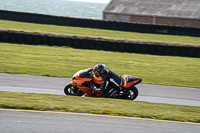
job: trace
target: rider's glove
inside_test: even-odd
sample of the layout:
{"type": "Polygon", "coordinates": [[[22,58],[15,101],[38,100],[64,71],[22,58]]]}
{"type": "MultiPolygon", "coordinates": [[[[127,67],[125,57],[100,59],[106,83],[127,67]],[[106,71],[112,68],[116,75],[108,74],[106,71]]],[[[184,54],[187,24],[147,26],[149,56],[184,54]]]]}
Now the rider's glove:
{"type": "Polygon", "coordinates": [[[98,89],[95,85],[92,85],[91,88],[96,91],[101,91],[99,92],[103,91],[99,88],[98,89]]]}

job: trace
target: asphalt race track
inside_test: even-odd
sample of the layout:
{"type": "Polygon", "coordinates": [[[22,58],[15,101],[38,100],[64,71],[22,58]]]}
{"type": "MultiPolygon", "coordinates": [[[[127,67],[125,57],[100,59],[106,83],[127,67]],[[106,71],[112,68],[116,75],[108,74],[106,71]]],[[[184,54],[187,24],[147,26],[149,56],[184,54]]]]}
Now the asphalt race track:
{"type": "MultiPolygon", "coordinates": [[[[6,74],[0,73],[0,91],[20,92],[31,93],[38,93],[51,94],[64,95],[63,88],[72,80],[69,78],[64,78],[50,77],[38,76],[22,75],[10,74],[6,74]]],[[[144,101],[158,103],[164,103],[182,105],[196,106],[200,106],[200,89],[198,88],[179,87],[171,86],[152,85],[148,84],[138,84],[137,87],[139,91],[139,95],[136,99],[136,101],[144,101]]]]}
{"type": "MultiPolygon", "coordinates": [[[[195,133],[199,133],[200,129],[200,124],[191,123],[187,123],[164,121],[160,121],[147,119],[128,117],[117,117],[77,113],[36,111],[20,110],[0,109],[0,133],[42,133],[94,133],[134,133],[132,132],[141,133],[195,133]]],[[[64,95],[63,89],[65,86],[72,79],[66,78],[47,77],[37,76],[24,75],[6,74],[0,74],[0,91],[20,92],[31,93],[40,93],[51,94],[64,95]]],[[[200,106],[200,89],[196,88],[166,86],[154,85],[142,84],[137,86],[140,93],[137,99],[139,101],[159,102],[161,103],[180,104],[194,106],[200,106]]]]}
{"type": "Polygon", "coordinates": [[[52,112],[24,111],[12,110],[4,110],[0,109],[0,117],[1,115],[0,124],[0,132],[3,133],[199,133],[200,129],[200,124],[188,123],[184,123],[164,121],[159,121],[143,119],[138,118],[116,117],[102,116],[86,114],[76,114],[70,113],[52,112]]]}

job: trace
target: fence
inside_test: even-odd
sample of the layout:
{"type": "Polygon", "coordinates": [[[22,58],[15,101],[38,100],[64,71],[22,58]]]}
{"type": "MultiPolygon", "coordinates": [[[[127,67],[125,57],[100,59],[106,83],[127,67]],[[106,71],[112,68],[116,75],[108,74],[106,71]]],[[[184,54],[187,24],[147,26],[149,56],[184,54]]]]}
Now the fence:
{"type": "Polygon", "coordinates": [[[200,57],[200,47],[186,46],[178,46],[165,44],[153,43],[147,43],[131,42],[121,41],[107,40],[91,38],[81,37],[74,37],[64,36],[54,35],[35,33],[30,33],[15,31],[8,31],[0,30],[0,42],[15,43],[21,44],[38,45],[44,45],[55,46],[53,45],[60,46],[67,46],[75,48],[86,49],[102,50],[109,51],[117,51],[122,52],[139,53],[144,54],[163,55],[176,56],[195,57],[200,57]]]}
{"type": "Polygon", "coordinates": [[[128,22],[108,21],[104,20],[86,19],[80,18],[64,17],[47,15],[28,13],[10,11],[0,10],[0,19],[7,20],[36,23],[43,24],[49,24],[65,26],[85,27],[92,28],[106,29],[111,30],[128,31],[133,32],[150,33],[163,34],[178,35],[182,35],[200,37],[200,28],[192,27],[169,26],[165,25],[145,24],[139,23],[128,22]]]}

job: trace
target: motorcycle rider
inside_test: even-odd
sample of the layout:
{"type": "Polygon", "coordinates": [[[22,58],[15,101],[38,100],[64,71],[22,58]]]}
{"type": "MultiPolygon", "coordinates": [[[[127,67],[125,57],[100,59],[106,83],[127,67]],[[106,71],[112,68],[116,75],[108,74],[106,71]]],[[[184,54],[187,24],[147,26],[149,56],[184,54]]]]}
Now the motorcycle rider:
{"type": "Polygon", "coordinates": [[[96,91],[102,91],[105,93],[102,96],[102,97],[107,98],[117,98],[120,91],[121,91],[122,87],[123,83],[124,85],[124,80],[121,76],[116,74],[110,70],[111,69],[106,68],[104,64],[97,64],[96,66],[95,64],[93,71],[96,77],[101,77],[102,79],[102,83],[100,87],[101,88],[99,88],[94,85],[91,87],[96,91]]]}

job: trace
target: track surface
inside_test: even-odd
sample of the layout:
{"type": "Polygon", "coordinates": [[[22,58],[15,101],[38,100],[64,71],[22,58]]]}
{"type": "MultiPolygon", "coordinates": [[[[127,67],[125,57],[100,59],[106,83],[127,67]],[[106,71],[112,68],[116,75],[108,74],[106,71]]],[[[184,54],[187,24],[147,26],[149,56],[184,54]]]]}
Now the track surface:
{"type": "Polygon", "coordinates": [[[23,111],[19,111],[1,110],[0,108],[0,117],[1,115],[0,124],[0,132],[3,133],[81,133],[134,133],[132,132],[139,133],[199,133],[200,129],[200,124],[181,123],[162,121],[158,121],[142,119],[116,117],[98,116],[93,115],[75,114],[59,113],[39,112],[31,111],[33,112],[23,111]]]}
{"type": "MultiPolygon", "coordinates": [[[[9,133],[13,132],[26,133],[36,133],[40,132],[45,133],[64,133],[68,132],[73,133],[77,133],[81,132],[86,133],[108,133],[112,132],[117,133],[123,133],[121,132],[131,133],[135,132],[140,133],[150,133],[148,132],[157,133],[199,133],[200,129],[200,124],[184,123],[164,121],[159,121],[136,118],[114,117],[102,116],[98,116],[86,114],[75,114],[56,112],[43,112],[33,111],[11,110],[0,109],[0,133],[9,133]]],[[[72,79],[66,78],[43,77],[41,76],[17,75],[11,74],[0,74],[0,91],[24,92],[31,93],[42,93],[64,95],[63,90],[64,86],[72,79]]],[[[155,102],[168,102],[172,104],[178,104],[173,102],[178,99],[180,104],[182,102],[188,102],[192,107],[192,104],[199,105],[200,101],[199,94],[200,96],[200,89],[196,88],[192,88],[167,86],[152,85],[144,84],[138,85],[140,94],[137,100],[155,102]],[[157,101],[153,101],[153,99],[157,101]]]]}
{"type": "MultiPolygon", "coordinates": [[[[63,88],[72,80],[69,78],[64,78],[50,77],[38,76],[22,75],[10,74],[6,74],[0,73],[0,91],[22,92],[33,93],[38,93],[53,94],[64,95],[63,88]]],[[[200,89],[198,88],[179,87],[171,86],[152,85],[146,84],[140,84],[136,86],[139,90],[139,95],[136,101],[144,101],[158,103],[163,103],[176,104],[183,105],[196,106],[200,106],[200,89]]]]}

